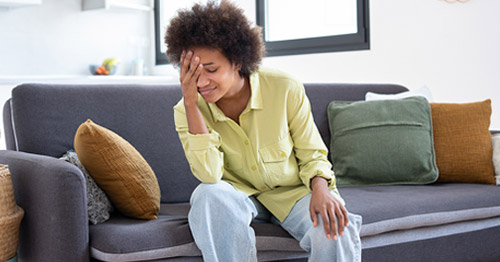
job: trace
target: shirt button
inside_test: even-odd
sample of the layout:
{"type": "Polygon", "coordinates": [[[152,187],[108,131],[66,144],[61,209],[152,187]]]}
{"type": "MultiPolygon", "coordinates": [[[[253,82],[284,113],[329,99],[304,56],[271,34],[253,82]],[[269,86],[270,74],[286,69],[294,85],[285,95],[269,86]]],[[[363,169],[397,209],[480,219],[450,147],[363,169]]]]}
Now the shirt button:
{"type": "Polygon", "coordinates": [[[246,139],[244,143],[246,144],[244,145],[249,145],[249,141],[247,140],[246,139]]]}
{"type": "Polygon", "coordinates": [[[286,153],[285,152],[281,152],[281,156],[284,157],[286,157],[286,153]]]}
{"type": "Polygon", "coordinates": [[[254,172],[257,168],[255,165],[251,167],[251,168],[254,172]]]}

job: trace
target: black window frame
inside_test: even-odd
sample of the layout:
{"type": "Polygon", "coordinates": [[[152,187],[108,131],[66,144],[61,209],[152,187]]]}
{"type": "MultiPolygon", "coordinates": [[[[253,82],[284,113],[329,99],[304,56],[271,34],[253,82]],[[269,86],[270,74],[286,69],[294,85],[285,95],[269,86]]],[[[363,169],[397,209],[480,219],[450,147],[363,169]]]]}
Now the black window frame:
{"type": "MultiPolygon", "coordinates": [[[[267,52],[267,56],[275,56],[294,55],[332,52],[366,50],[370,50],[369,4],[368,0],[357,0],[357,24],[358,28],[357,33],[322,37],[298,39],[294,40],[274,41],[265,41],[267,52]]],[[[256,0],[257,25],[262,26],[264,39],[266,39],[265,8],[265,0],[256,0]]]]}
{"type": "Polygon", "coordinates": [[[161,46],[164,45],[164,40],[161,36],[162,34],[161,30],[166,30],[159,27],[161,27],[160,18],[160,0],[154,0],[154,18],[155,46],[155,59],[156,65],[169,64],[171,64],[170,63],[166,55],[166,54],[161,52],[161,46]]]}
{"type": "MultiPolygon", "coordinates": [[[[267,52],[267,56],[277,56],[307,54],[345,51],[366,50],[370,50],[369,4],[369,0],[357,0],[357,18],[358,32],[355,34],[349,34],[332,36],[292,40],[265,42],[267,52]]],[[[160,37],[162,28],[160,28],[160,11],[159,4],[161,0],[154,0],[155,54],[156,65],[170,64],[165,54],[161,52],[161,46],[164,45],[163,39],[160,37]]],[[[265,38],[265,17],[264,0],[256,0],[256,23],[263,28],[264,40],[265,38]]]]}

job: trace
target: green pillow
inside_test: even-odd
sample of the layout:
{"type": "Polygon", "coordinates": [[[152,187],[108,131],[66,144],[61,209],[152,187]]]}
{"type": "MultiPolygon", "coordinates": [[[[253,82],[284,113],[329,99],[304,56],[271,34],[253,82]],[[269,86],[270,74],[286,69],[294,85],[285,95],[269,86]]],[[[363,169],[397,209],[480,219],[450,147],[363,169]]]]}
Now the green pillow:
{"type": "Polygon", "coordinates": [[[330,151],[338,186],[361,185],[421,184],[433,183],[437,180],[438,174],[433,143],[432,121],[429,103],[424,97],[411,97],[399,100],[360,101],[356,102],[331,102],[328,107],[328,116],[331,135],[330,151]]]}

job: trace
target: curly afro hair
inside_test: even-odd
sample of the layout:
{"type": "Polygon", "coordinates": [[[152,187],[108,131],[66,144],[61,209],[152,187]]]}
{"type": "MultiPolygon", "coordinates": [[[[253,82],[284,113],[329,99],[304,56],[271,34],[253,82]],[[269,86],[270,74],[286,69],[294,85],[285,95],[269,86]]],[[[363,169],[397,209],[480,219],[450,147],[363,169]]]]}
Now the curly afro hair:
{"type": "Polygon", "coordinates": [[[221,51],[232,64],[242,65],[239,74],[243,77],[247,77],[252,73],[257,70],[265,53],[265,47],[262,39],[261,28],[256,26],[252,28],[250,23],[243,14],[243,10],[226,0],[222,0],[219,4],[215,1],[211,1],[204,5],[196,4],[190,9],[180,10],[177,16],[172,19],[168,28],[164,39],[167,46],[167,50],[166,54],[171,63],[175,66],[179,66],[181,53],[185,50],[196,47],[204,47],[213,48],[221,51]]]}

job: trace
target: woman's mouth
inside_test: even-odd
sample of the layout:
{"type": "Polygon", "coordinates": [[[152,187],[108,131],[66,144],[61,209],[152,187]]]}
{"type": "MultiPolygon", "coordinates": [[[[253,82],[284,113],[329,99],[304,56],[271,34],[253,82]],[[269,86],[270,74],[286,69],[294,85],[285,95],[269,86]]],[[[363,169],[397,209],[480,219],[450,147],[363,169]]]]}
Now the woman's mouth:
{"type": "Polygon", "coordinates": [[[208,89],[206,89],[201,90],[200,88],[199,93],[202,95],[206,95],[211,93],[215,88],[206,88],[208,89]]]}

